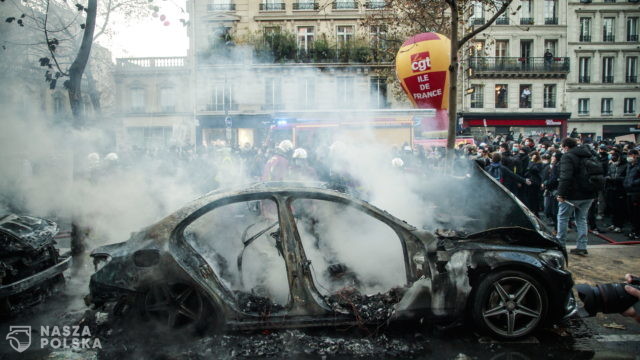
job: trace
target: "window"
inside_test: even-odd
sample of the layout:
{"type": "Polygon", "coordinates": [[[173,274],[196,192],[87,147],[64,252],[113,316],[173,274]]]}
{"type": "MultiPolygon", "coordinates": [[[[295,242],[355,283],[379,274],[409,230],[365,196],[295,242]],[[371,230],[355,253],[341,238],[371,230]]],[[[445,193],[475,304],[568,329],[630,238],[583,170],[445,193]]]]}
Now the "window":
{"type": "Polygon", "coordinates": [[[545,0],[544,7],[544,12],[545,24],[549,24],[551,25],[558,24],[557,9],[557,0],[545,0]]]}
{"type": "Polygon", "coordinates": [[[521,2],[520,15],[520,23],[523,25],[529,25],[534,23],[533,18],[533,1],[531,0],[522,0],[521,2]]]}
{"type": "Polygon", "coordinates": [[[308,51],[312,48],[313,43],[314,39],[314,27],[309,26],[307,27],[298,27],[297,32],[297,41],[299,50],[308,51]]]}
{"type": "MultiPolygon", "coordinates": [[[[498,25],[505,25],[509,24],[509,11],[507,7],[507,10],[500,15],[496,20],[495,23],[498,25]]],[[[495,1],[495,5],[496,11],[497,11],[502,8],[504,0],[497,0],[495,1]]]]}
{"type": "Polygon", "coordinates": [[[337,37],[338,47],[340,48],[344,48],[347,44],[351,42],[352,38],[353,38],[354,28],[353,26],[337,26],[337,34],[336,32],[337,37]]]}
{"type": "Polygon", "coordinates": [[[554,39],[555,40],[546,40],[544,41],[544,45],[545,51],[548,50],[549,50],[552,55],[555,56],[557,55],[557,47],[558,41],[554,39]]]}
{"type": "Polygon", "coordinates": [[[495,52],[495,56],[498,57],[507,57],[509,53],[508,49],[509,45],[509,41],[507,40],[496,40],[495,45],[496,47],[495,52]]]}
{"type": "Polygon", "coordinates": [[[611,17],[605,17],[603,20],[603,41],[606,42],[614,42],[615,40],[615,31],[614,26],[615,22],[615,18],[611,17]]]}
{"type": "Polygon", "coordinates": [[[386,5],[386,1],[384,0],[372,0],[365,3],[368,9],[383,9],[386,5]]]}
{"type": "Polygon", "coordinates": [[[63,95],[58,92],[53,95],[53,110],[55,114],[61,114],[65,112],[64,100],[65,100],[63,95]]]}
{"type": "Polygon", "coordinates": [[[626,58],[625,73],[626,74],[625,78],[627,83],[638,83],[637,70],[638,57],[632,56],[630,56],[626,58]]]}
{"type": "Polygon", "coordinates": [[[554,84],[545,84],[544,86],[543,99],[543,107],[546,108],[555,108],[556,106],[556,85],[554,84]]]}
{"type": "Polygon", "coordinates": [[[524,84],[520,85],[520,108],[531,108],[532,96],[531,87],[532,89],[531,84],[524,84]]]}
{"type": "Polygon", "coordinates": [[[163,149],[167,147],[173,135],[172,127],[127,127],[127,135],[129,143],[138,147],[145,149],[163,149]]]}
{"type": "Polygon", "coordinates": [[[580,28],[579,41],[582,42],[590,42],[591,40],[591,18],[587,17],[583,17],[581,18],[580,19],[580,28]]]}
{"type": "Polygon", "coordinates": [[[297,0],[293,5],[293,10],[318,10],[318,3],[314,0],[297,0]]]}
{"type": "Polygon", "coordinates": [[[580,57],[579,60],[579,75],[578,82],[581,83],[589,83],[590,81],[590,62],[591,58],[589,57],[580,57]]]}
{"type": "Polygon", "coordinates": [[[386,44],[386,37],[387,29],[386,25],[371,25],[370,28],[370,34],[372,47],[379,49],[386,49],[387,45],[386,44]]]}
{"type": "Polygon", "coordinates": [[[485,21],[484,16],[484,5],[483,3],[479,1],[475,1],[472,6],[472,18],[471,20],[474,25],[480,25],[484,24],[485,21]]]}
{"type": "Polygon", "coordinates": [[[175,98],[176,100],[175,89],[172,87],[161,87],[160,90],[160,107],[163,112],[175,112],[175,98]]]}
{"type": "Polygon", "coordinates": [[[282,101],[282,86],[280,78],[267,78],[265,81],[265,101],[264,110],[280,110],[283,108],[282,101]]]}
{"type": "Polygon", "coordinates": [[[337,88],[336,94],[337,100],[337,104],[342,107],[346,107],[351,104],[353,100],[354,92],[354,78],[351,76],[336,76],[337,88]]]}
{"type": "Polygon", "coordinates": [[[216,111],[235,110],[236,107],[234,103],[233,97],[233,93],[232,89],[230,85],[225,86],[223,83],[215,85],[213,89],[211,95],[210,102],[207,106],[207,111],[216,111]]]}
{"type": "Polygon", "coordinates": [[[333,8],[336,9],[357,9],[358,5],[356,1],[352,0],[336,0],[333,4],[333,8]]]}
{"type": "Polygon", "coordinates": [[[377,76],[370,77],[370,87],[372,99],[372,104],[374,108],[388,108],[387,95],[387,85],[386,78],[377,76]]]}
{"type": "MultiPolygon", "coordinates": [[[[289,303],[289,283],[281,243],[282,239],[276,203],[270,199],[256,197],[213,208],[196,219],[186,226],[180,239],[194,248],[205,260],[224,286],[230,290],[268,299],[268,301],[283,306],[289,303]]],[[[259,306],[255,306],[253,311],[262,311],[259,306]]],[[[249,299],[248,295],[237,297],[249,299]]]]}
{"type": "Polygon", "coordinates": [[[478,41],[471,42],[469,48],[469,56],[474,57],[484,56],[485,41],[483,40],[476,40],[478,41]]]}
{"type": "Polygon", "coordinates": [[[142,88],[132,88],[131,91],[131,111],[134,112],[144,112],[145,108],[145,90],[142,88]]]}
{"type": "Polygon", "coordinates": [[[627,41],[632,42],[636,42],[639,40],[638,31],[638,17],[628,17],[627,20],[626,29],[627,41]]]}
{"type": "Polygon", "coordinates": [[[578,114],[581,115],[588,115],[589,113],[590,103],[590,99],[588,98],[581,98],[579,99],[578,100],[578,114]]]}
{"type": "Polygon", "coordinates": [[[614,81],[614,57],[603,57],[602,60],[602,82],[605,83],[613,83],[614,81]]]}
{"type": "Polygon", "coordinates": [[[291,204],[297,229],[305,254],[313,265],[312,276],[318,290],[324,296],[332,294],[346,287],[354,288],[362,294],[372,294],[385,292],[392,288],[405,285],[407,280],[402,242],[394,229],[385,223],[349,203],[344,203],[324,200],[301,198],[294,200],[291,204]],[[331,265],[340,264],[349,271],[341,272],[331,271],[331,265]]]}
{"type": "Polygon", "coordinates": [[[278,10],[285,10],[285,5],[282,0],[262,0],[262,2],[260,5],[260,10],[265,10],[269,11],[278,10]]]}
{"type": "Polygon", "coordinates": [[[636,113],[636,98],[625,98],[624,101],[624,115],[635,115],[636,113]]]}
{"type": "Polygon", "coordinates": [[[496,84],[495,87],[495,107],[498,108],[507,108],[508,106],[508,85],[506,84],[496,84]]]}
{"type": "Polygon", "coordinates": [[[209,0],[209,2],[207,5],[207,10],[210,11],[224,11],[235,10],[235,4],[232,3],[231,0],[209,0]]]}
{"type": "Polygon", "coordinates": [[[299,81],[298,95],[299,99],[298,104],[298,108],[307,109],[311,109],[315,107],[315,88],[315,79],[310,77],[300,78],[299,81]]]}
{"type": "Polygon", "coordinates": [[[483,108],[484,106],[484,85],[482,85],[474,84],[473,86],[472,84],[473,91],[470,97],[471,108],[483,108]]]}
{"type": "Polygon", "coordinates": [[[611,98],[602,98],[601,101],[601,115],[612,115],[612,107],[613,99],[611,98]]]}

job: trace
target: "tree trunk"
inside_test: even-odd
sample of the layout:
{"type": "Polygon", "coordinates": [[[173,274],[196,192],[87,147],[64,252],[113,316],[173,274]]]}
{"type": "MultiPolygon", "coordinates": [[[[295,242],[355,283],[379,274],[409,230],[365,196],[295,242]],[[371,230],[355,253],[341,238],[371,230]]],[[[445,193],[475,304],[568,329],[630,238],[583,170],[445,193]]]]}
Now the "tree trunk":
{"type": "Polygon", "coordinates": [[[88,2],[85,28],[80,48],[76,57],[69,69],[68,93],[70,104],[74,118],[73,125],[76,128],[82,128],[84,125],[84,120],[81,83],[83,74],[89,58],[93,41],[93,36],[96,22],[97,6],[97,0],[89,0],[88,2]]]}
{"type": "Polygon", "coordinates": [[[447,141],[447,149],[452,151],[455,147],[455,143],[457,124],[457,85],[458,63],[458,25],[459,17],[455,0],[452,0],[450,4],[451,12],[451,48],[449,74],[449,123],[447,141]]]}

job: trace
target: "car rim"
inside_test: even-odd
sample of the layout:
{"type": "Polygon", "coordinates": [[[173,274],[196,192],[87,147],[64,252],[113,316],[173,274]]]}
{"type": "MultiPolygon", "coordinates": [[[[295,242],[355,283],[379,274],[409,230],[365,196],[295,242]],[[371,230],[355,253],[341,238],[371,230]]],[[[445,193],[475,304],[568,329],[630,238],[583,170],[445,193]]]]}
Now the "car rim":
{"type": "Polygon", "coordinates": [[[527,333],[533,330],[541,320],[543,304],[541,294],[534,284],[524,278],[518,277],[506,277],[496,281],[491,285],[491,289],[482,312],[482,316],[486,324],[491,330],[500,335],[506,337],[517,337],[527,333]]]}
{"type": "Polygon", "coordinates": [[[147,314],[152,318],[160,322],[165,324],[170,328],[175,328],[194,323],[200,320],[203,312],[203,300],[198,291],[189,285],[183,284],[174,284],[172,285],[160,285],[150,288],[145,297],[144,302],[144,308],[147,314]]]}

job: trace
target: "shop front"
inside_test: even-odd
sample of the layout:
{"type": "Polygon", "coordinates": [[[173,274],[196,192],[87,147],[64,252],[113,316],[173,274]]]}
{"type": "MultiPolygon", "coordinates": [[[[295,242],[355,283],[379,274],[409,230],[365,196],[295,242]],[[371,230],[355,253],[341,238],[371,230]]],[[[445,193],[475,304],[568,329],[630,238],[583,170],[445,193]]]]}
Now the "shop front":
{"type": "Polygon", "coordinates": [[[267,135],[269,127],[272,123],[271,115],[254,115],[240,114],[227,116],[221,115],[201,115],[197,116],[196,139],[198,146],[244,146],[247,144],[254,146],[261,146],[267,135]]]}
{"type": "Polygon", "coordinates": [[[572,113],[461,113],[462,134],[477,137],[483,137],[490,133],[496,135],[507,135],[512,134],[516,140],[522,134],[523,138],[554,134],[564,138],[567,134],[567,121],[572,113]]]}

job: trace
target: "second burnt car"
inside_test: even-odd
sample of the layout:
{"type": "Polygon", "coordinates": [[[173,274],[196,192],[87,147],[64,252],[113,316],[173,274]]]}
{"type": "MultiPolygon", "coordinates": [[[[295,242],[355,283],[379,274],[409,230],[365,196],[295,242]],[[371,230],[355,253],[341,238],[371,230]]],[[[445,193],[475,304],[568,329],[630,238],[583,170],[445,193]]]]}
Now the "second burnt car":
{"type": "Polygon", "coordinates": [[[136,234],[124,242],[101,247],[91,252],[98,271],[91,277],[88,301],[98,307],[114,302],[116,311],[130,309],[171,328],[186,326],[231,330],[350,325],[411,319],[454,324],[470,318],[478,329],[495,337],[513,339],[530,334],[543,324],[558,321],[575,313],[576,305],[572,293],[573,280],[566,267],[566,251],[525,207],[480,169],[473,169],[472,176],[459,178],[460,186],[490,189],[510,221],[507,227],[499,216],[489,216],[476,227],[486,229],[469,234],[453,231],[427,231],[417,228],[366,202],[336,191],[293,183],[267,183],[236,191],[211,193],[136,234]]]}

